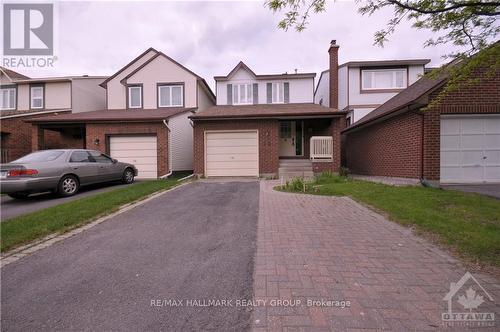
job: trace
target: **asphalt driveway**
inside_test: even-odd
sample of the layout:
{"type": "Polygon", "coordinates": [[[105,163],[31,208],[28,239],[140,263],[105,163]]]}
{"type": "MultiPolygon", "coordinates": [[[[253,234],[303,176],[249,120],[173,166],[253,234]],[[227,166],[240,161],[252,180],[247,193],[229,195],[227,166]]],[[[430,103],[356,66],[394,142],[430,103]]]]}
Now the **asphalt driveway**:
{"type": "Polygon", "coordinates": [[[50,193],[43,193],[30,196],[25,199],[13,199],[6,195],[1,196],[0,201],[0,222],[15,217],[25,214],[30,213],[67,202],[85,197],[94,195],[99,193],[116,189],[126,185],[119,182],[112,183],[108,183],[98,184],[82,187],[79,193],[74,196],[68,197],[58,197],[57,195],[50,193]]]}
{"type": "Polygon", "coordinates": [[[500,184],[476,184],[472,185],[442,185],[443,188],[448,189],[456,190],[460,191],[476,193],[496,198],[500,199],[500,184]]]}
{"type": "Polygon", "coordinates": [[[252,299],[252,285],[253,259],[256,248],[256,232],[259,204],[259,182],[202,183],[198,182],[174,190],[77,235],[6,266],[1,270],[2,331],[22,330],[244,330],[250,327],[250,310],[244,307],[214,306],[210,307],[187,306],[189,300],[252,299]],[[180,307],[167,306],[169,300],[183,301],[180,307]],[[166,305],[157,306],[151,303],[166,305]]]}

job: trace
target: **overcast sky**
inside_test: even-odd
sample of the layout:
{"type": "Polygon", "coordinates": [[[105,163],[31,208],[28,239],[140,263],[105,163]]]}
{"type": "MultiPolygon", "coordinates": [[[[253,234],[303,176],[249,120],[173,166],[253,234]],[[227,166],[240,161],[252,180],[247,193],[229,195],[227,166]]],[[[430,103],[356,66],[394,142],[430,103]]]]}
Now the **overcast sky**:
{"type": "Polygon", "coordinates": [[[423,48],[422,43],[432,35],[429,31],[412,29],[406,21],[383,49],[373,45],[374,32],[384,27],[392,11],[384,11],[370,17],[357,14],[357,4],[350,1],[327,2],[327,12],[312,16],[308,28],[300,33],[291,30],[287,32],[278,29],[277,24],[284,13],[273,13],[263,5],[262,1],[188,2],[59,2],[59,58],[52,71],[19,71],[30,76],[77,75],[83,74],[96,75],[111,75],[150,46],[164,52],[207,80],[213,88],[213,75],[226,75],[241,59],[258,74],[293,72],[295,68],[300,72],[320,72],[328,67],[328,47],[331,39],[336,39],[340,46],[339,57],[341,62],[357,60],[422,58],[430,58],[432,66],[443,63],[442,55],[452,50],[443,48],[423,48]]]}

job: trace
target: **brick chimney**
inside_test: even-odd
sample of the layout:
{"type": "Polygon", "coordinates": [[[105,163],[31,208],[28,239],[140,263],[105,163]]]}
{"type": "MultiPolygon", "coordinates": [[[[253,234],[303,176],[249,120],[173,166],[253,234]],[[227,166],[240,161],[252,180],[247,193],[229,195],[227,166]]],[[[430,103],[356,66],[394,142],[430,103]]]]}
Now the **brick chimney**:
{"type": "Polygon", "coordinates": [[[338,109],[338,101],[339,97],[338,92],[338,55],[339,45],[336,44],[336,40],[332,40],[328,51],[329,53],[329,62],[330,60],[329,68],[329,87],[330,91],[329,100],[329,107],[332,108],[338,109]]]}

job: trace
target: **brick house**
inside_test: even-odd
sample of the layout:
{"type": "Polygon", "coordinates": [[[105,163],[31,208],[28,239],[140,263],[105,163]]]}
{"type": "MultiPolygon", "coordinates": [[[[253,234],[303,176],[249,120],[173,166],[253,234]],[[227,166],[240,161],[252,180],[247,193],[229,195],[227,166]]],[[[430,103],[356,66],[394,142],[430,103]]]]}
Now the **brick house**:
{"type": "MultiPolygon", "coordinates": [[[[32,126],[25,121],[33,118],[53,114],[79,113],[103,108],[105,104],[105,96],[104,91],[99,85],[106,78],[97,76],[75,76],[40,78],[30,78],[9,69],[0,67],[0,93],[1,163],[9,162],[31,152],[32,142],[32,126]]],[[[45,133],[46,148],[60,148],[76,146],[81,139],[81,132],[70,130],[59,130],[45,133]]]]}
{"type": "MultiPolygon", "coordinates": [[[[217,97],[217,105],[191,116],[194,123],[194,173],[199,176],[213,177],[218,176],[284,177],[297,176],[309,176],[326,170],[337,171],[340,165],[340,133],[345,123],[346,112],[338,111],[336,91],[332,91],[330,108],[314,104],[314,73],[275,74],[257,75],[241,61],[227,76],[215,76],[217,97]]],[[[338,57],[338,46],[333,43],[329,50],[331,62],[336,64],[338,57]]]]}
{"type": "Polygon", "coordinates": [[[343,131],[345,138],[345,154],[346,166],[355,174],[423,179],[433,182],[448,183],[490,183],[500,182],[500,73],[498,69],[492,74],[488,68],[482,68],[474,73],[475,80],[457,90],[441,94],[448,81],[445,74],[439,78],[424,77],[343,131]]]}
{"type": "Polygon", "coordinates": [[[133,163],[139,171],[138,178],[157,178],[175,171],[193,170],[193,130],[188,116],[215,104],[215,97],[205,80],[163,53],[150,48],[101,83],[101,88],[106,94],[106,107],[100,110],[82,113],[64,114],[29,120],[34,126],[32,142],[32,149],[36,150],[46,148],[45,132],[73,128],[83,133],[77,147],[99,150],[120,161],[133,163]]]}

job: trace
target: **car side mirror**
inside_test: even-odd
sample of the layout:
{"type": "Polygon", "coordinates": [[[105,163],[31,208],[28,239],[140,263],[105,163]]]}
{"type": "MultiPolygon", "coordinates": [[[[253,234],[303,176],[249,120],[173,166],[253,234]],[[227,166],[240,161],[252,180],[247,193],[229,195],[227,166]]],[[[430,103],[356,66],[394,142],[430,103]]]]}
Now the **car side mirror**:
{"type": "Polygon", "coordinates": [[[114,164],[118,162],[118,160],[116,159],[112,159],[112,161],[114,164]]]}

